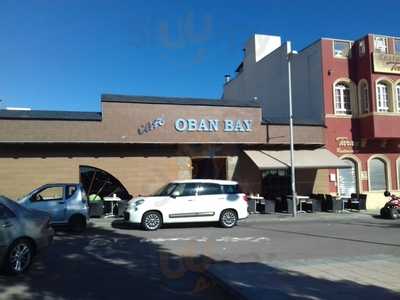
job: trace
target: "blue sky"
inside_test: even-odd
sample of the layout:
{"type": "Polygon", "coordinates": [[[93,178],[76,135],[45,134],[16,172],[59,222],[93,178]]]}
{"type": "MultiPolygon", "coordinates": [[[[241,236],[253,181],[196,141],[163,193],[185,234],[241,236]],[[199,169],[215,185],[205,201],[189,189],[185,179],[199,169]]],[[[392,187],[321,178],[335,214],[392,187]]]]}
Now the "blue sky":
{"type": "Polygon", "coordinates": [[[321,37],[356,39],[368,33],[375,33],[400,36],[400,1],[391,0],[371,1],[298,1],[294,0],[280,1],[261,1],[155,0],[137,1],[107,0],[40,0],[30,1],[0,0],[0,91],[1,107],[9,106],[30,107],[34,109],[100,111],[100,94],[113,93],[136,95],[181,96],[219,98],[222,92],[223,75],[228,73],[232,74],[241,60],[244,43],[252,33],[260,33],[281,35],[284,40],[292,40],[295,49],[299,50],[321,37]]]}

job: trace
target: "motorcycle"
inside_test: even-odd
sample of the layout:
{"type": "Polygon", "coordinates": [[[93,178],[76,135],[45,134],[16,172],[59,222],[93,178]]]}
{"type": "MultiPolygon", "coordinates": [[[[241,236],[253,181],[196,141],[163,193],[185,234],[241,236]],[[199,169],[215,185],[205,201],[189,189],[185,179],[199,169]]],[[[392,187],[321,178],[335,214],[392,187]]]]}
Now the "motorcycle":
{"type": "Polygon", "coordinates": [[[380,214],[382,218],[396,219],[400,217],[400,198],[395,195],[391,194],[387,191],[384,193],[385,197],[391,197],[390,199],[384,206],[380,211],[380,214]]]}

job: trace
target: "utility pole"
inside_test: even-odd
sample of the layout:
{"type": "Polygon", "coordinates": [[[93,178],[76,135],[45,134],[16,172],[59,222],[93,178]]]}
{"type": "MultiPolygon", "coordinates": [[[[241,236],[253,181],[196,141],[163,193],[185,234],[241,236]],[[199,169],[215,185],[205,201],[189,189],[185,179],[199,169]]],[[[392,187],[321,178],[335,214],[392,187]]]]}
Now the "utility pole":
{"type": "Polygon", "coordinates": [[[291,61],[292,55],[296,53],[291,51],[291,44],[288,40],[287,45],[287,49],[288,71],[288,79],[289,101],[289,126],[290,134],[289,132],[290,140],[290,154],[291,176],[292,200],[292,205],[293,207],[292,212],[292,216],[296,218],[297,212],[297,196],[296,192],[295,169],[294,148],[293,125],[293,120],[292,89],[291,66],[291,61]]]}

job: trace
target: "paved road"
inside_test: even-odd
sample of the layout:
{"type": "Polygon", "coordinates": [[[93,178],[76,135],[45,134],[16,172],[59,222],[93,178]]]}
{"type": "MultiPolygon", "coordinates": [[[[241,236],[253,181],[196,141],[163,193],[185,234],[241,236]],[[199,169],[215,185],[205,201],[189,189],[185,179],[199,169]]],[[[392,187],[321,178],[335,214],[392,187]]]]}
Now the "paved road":
{"type": "Polygon", "coordinates": [[[72,235],[67,232],[58,231],[53,244],[42,258],[36,261],[28,274],[22,276],[12,277],[0,275],[0,299],[25,300],[69,299],[73,300],[86,299],[95,300],[112,299],[225,299],[224,292],[201,273],[205,270],[184,271],[180,272],[177,266],[178,257],[159,244],[143,241],[138,234],[145,236],[144,232],[128,230],[120,230],[112,228],[109,220],[97,220],[94,226],[81,235],[72,235]]]}
{"type": "MultiPolygon", "coordinates": [[[[1,299],[38,299],[112,299],[127,295],[146,297],[150,299],[219,299],[228,298],[221,289],[211,283],[202,273],[207,270],[224,262],[228,262],[237,268],[269,264],[271,269],[283,271],[296,267],[298,272],[312,272],[303,266],[313,265],[316,273],[318,262],[340,260],[342,270],[355,257],[365,262],[369,258],[385,260],[386,257],[400,257],[400,220],[395,221],[376,219],[367,215],[358,217],[326,220],[286,221],[263,222],[260,216],[250,218],[235,228],[227,230],[210,225],[197,226],[189,225],[170,226],[155,232],[144,232],[119,220],[96,220],[93,227],[83,235],[77,236],[59,232],[54,244],[46,255],[33,266],[32,272],[22,277],[12,278],[0,276],[0,291],[1,299]]],[[[343,273],[339,279],[348,280],[343,273]]],[[[392,274],[400,279],[400,273],[392,274]]],[[[369,272],[375,272],[373,266],[369,272]]]]}

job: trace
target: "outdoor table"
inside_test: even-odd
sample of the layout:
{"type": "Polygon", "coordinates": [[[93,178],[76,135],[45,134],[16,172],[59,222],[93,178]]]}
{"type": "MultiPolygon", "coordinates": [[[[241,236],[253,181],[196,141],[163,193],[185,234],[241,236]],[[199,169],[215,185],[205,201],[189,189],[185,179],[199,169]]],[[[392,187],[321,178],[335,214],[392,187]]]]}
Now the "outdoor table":
{"type": "MultiPolygon", "coordinates": [[[[306,212],[302,210],[302,203],[307,203],[308,200],[310,200],[310,197],[308,196],[297,195],[296,198],[298,199],[299,203],[299,211],[296,212],[300,213],[304,213],[306,212]]],[[[293,195],[288,195],[285,197],[292,199],[293,197],[293,195]]]]}
{"type": "Polygon", "coordinates": [[[263,201],[264,199],[264,197],[258,196],[254,196],[252,195],[247,197],[249,201],[249,212],[251,213],[255,213],[256,211],[256,205],[259,200],[261,204],[262,199],[263,201]]]}
{"type": "Polygon", "coordinates": [[[105,202],[110,202],[111,204],[111,212],[105,215],[104,218],[106,218],[115,217],[114,212],[115,205],[116,205],[122,201],[119,197],[116,197],[115,195],[112,197],[104,197],[103,200],[105,202]]]}

